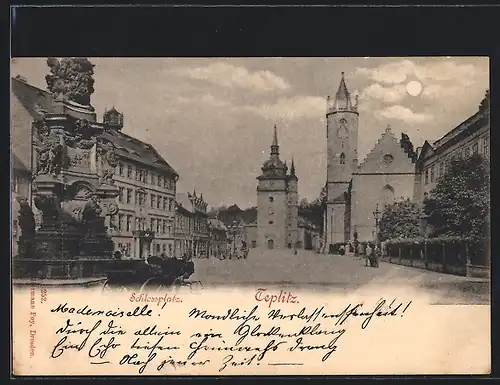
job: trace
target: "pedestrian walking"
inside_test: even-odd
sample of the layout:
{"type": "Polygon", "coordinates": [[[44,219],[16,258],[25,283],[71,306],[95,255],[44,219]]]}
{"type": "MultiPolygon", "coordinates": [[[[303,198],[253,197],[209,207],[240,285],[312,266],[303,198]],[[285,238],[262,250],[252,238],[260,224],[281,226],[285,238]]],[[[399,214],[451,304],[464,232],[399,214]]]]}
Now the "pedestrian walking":
{"type": "Polygon", "coordinates": [[[375,244],[373,251],[373,255],[374,267],[379,267],[379,262],[380,248],[379,250],[378,245],[375,244]]]}

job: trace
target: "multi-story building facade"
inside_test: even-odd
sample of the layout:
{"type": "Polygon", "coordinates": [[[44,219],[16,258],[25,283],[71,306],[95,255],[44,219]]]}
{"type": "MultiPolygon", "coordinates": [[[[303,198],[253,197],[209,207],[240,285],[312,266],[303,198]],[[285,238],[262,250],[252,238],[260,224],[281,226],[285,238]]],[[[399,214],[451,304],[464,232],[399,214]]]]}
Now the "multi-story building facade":
{"type": "Polygon", "coordinates": [[[276,126],[274,126],[273,140],[272,141],[270,159],[266,161],[261,169],[263,173],[258,177],[257,198],[257,246],[271,249],[276,248],[289,248],[296,247],[298,240],[298,179],[295,173],[295,166],[293,160],[291,166],[290,172],[288,175],[288,167],[281,160],[279,156],[279,149],[276,126]]]}
{"type": "Polygon", "coordinates": [[[194,218],[194,209],[193,204],[186,193],[178,193],[176,196],[176,201],[175,236],[175,256],[180,257],[193,254],[193,240],[194,218]]]}
{"type": "Polygon", "coordinates": [[[209,251],[210,237],[208,219],[209,215],[207,211],[208,204],[203,200],[203,194],[197,196],[195,191],[192,193],[181,193],[176,195],[176,227],[175,232],[176,242],[175,246],[176,256],[181,256],[187,253],[194,257],[208,257],[209,251]]]}
{"type": "Polygon", "coordinates": [[[151,145],[129,136],[120,131],[123,126],[123,115],[114,108],[104,113],[103,120],[104,124],[114,129],[106,131],[110,141],[115,144],[119,158],[115,173],[115,182],[120,192],[116,199],[117,213],[111,216],[109,226],[111,235],[115,244],[115,248],[121,252],[124,258],[141,259],[148,255],[174,255],[175,207],[176,183],[178,179],[178,175],[172,167],[165,161],[151,145]]]}
{"type": "Polygon", "coordinates": [[[244,225],[245,240],[248,247],[251,248],[256,248],[257,246],[257,242],[258,232],[257,221],[250,223],[244,225]]]}
{"type": "Polygon", "coordinates": [[[192,201],[194,210],[193,239],[193,257],[204,257],[208,258],[209,254],[209,250],[210,238],[208,222],[209,215],[207,211],[208,204],[203,198],[203,193],[199,196],[196,195],[196,190],[192,194],[188,194],[189,199],[192,201]]]}
{"type": "Polygon", "coordinates": [[[421,203],[424,199],[436,185],[439,180],[444,174],[453,159],[460,158],[466,158],[473,154],[482,154],[485,159],[489,162],[490,152],[490,110],[489,103],[487,108],[481,109],[476,113],[458,125],[437,141],[425,141],[422,147],[418,149],[418,159],[416,163],[416,170],[414,194],[414,200],[421,203]]]}
{"type": "Polygon", "coordinates": [[[217,217],[213,218],[209,218],[208,220],[210,237],[209,256],[213,257],[217,257],[226,256],[228,249],[228,236],[227,229],[223,222],[217,217]]]}

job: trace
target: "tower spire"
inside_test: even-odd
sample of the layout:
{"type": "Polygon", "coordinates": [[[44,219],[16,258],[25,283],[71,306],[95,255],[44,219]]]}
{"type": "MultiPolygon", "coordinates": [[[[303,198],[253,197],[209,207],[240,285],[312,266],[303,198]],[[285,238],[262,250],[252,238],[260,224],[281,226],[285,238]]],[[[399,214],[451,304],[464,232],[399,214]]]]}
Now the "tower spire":
{"type": "Polygon", "coordinates": [[[277,136],[277,129],[276,124],[274,125],[273,138],[271,148],[271,155],[279,155],[279,148],[277,136]]]}
{"type": "Polygon", "coordinates": [[[345,81],[345,76],[344,72],[341,72],[341,79],[335,98],[335,107],[338,109],[348,109],[352,108],[349,91],[348,90],[345,81]]]}
{"type": "Polygon", "coordinates": [[[290,174],[290,175],[294,176],[295,175],[295,171],[294,158],[292,157],[291,165],[290,174]]]}

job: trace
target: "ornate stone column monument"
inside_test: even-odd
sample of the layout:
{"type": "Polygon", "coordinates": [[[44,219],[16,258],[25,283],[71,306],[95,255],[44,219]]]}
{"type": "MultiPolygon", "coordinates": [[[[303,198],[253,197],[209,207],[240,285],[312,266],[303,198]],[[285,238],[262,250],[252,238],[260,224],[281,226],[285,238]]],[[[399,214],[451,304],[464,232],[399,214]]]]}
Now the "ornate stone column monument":
{"type": "Polygon", "coordinates": [[[118,208],[113,199],[120,193],[114,183],[113,176],[118,160],[114,144],[102,136],[106,128],[103,123],[96,122],[96,115],[90,103],[90,95],[93,91],[93,66],[87,59],[70,58],[60,61],[48,59],[52,74],[47,76],[47,83],[56,100],[52,111],[33,123],[34,135],[34,153],[36,167],[34,171],[33,192],[35,205],[42,213],[42,224],[40,229],[33,234],[30,230],[32,226],[28,208],[23,205],[23,218],[27,218],[26,234],[19,248],[20,252],[14,263],[14,278],[38,278],[71,279],[93,277],[102,274],[103,269],[111,260],[113,248],[112,240],[107,233],[106,216],[115,214],[118,208]]]}

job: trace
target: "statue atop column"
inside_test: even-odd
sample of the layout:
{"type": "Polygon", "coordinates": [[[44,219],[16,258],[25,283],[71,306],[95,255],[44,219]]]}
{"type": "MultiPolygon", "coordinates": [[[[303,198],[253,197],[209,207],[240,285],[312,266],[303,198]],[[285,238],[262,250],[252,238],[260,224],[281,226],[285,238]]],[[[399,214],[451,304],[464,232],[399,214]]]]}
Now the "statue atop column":
{"type": "Polygon", "coordinates": [[[103,263],[112,256],[113,243],[107,231],[106,221],[118,211],[114,201],[119,191],[113,179],[118,160],[117,147],[106,137],[104,124],[96,121],[95,111],[89,100],[94,91],[94,65],[86,58],[50,58],[46,61],[51,71],[46,77],[48,88],[55,99],[51,110],[43,113],[33,121],[33,136],[35,175],[33,182],[33,202],[42,214],[42,223],[36,231],[34,217],[30,207],[24,201],[20,207],[19,221],[23,239],[32,240],[30,248],[17,261],[17,276],[60,277],[67,278],[91,273],[98,268],[83,269],[83,265],[103,263]],[[75,266],[80,266],[74,271],[75,266]]]}

